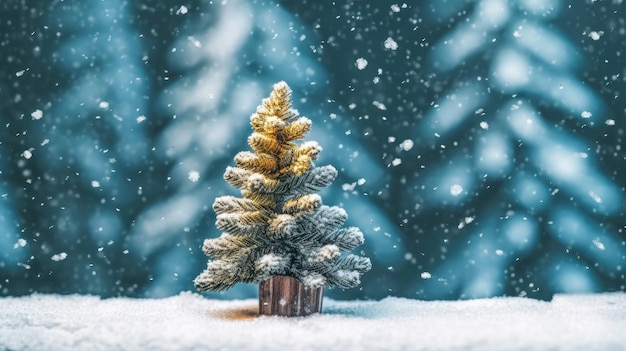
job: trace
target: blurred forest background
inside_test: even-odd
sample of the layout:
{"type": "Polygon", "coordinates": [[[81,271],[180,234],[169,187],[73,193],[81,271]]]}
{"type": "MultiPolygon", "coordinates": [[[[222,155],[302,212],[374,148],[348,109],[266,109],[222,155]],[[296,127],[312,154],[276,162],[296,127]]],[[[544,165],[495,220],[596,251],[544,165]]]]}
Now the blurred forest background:
{"type": "MultiPolygon", "coordinates": [[[[360,227],[367,239],[362,252],[373,260],[374,269],[363,276],[361,289],[326,291],[333,298],[381,298],[389,295],[423,299],[451,299],[509,295],[548,299],[556,292],[626,291],[626,151],[622,149],[626,120],[626,19],[623,0],[516,0],[332,1],[187,0],[183,2],[138,0],[50,1],[2,0],[0,10],[0,296],[21,295],[33,292],[162,297],[193,289],[192,279],[204,269],[207,259],[200,249],[203,239],[218,236],[211,207],[215,197],[236,192],[221,177],[237,152],[248,149],[249,117],[276,81],[285,80],[294,91],[294,107],[314,122],[309,138],[325,147],[318,164],[333,164],[341,173],[333,186],[321,193],[325,204],[343,206],[350,216],[348,224],[360,227]]],[[[256,297],[256,286],[241,284],[228,292],[206,294],[218,298],[256,297]]]]}

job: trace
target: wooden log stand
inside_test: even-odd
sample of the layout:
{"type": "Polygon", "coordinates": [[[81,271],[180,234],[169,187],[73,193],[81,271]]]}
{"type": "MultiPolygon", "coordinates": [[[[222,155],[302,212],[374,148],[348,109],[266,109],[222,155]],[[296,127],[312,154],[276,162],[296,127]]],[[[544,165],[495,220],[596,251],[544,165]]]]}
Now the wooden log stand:
{"type": "Polygon", "coordinates": [[[259,288],[259,315],[274,315],[291,317],[304,316],[314,313],[320,313],[322,309],[323,287],[315,288],[306,287],[303,283],[294,277],[286,276],[274,276],[260,283],[259,288]]]}

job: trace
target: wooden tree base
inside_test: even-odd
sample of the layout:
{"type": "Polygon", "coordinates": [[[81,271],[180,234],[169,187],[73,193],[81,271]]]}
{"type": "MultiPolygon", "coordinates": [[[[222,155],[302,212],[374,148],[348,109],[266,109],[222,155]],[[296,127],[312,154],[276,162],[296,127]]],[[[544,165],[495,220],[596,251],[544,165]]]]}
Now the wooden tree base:
{"type": "Polygon", "coordinates": [[[317,288],[308,288],[302,282],[295,278],[288,276],[274,276],[260,283],[259,290],[259,315],[274,315],[291,317],[302,316],[321,312],[323,295],[323,287],[317,288]]]}

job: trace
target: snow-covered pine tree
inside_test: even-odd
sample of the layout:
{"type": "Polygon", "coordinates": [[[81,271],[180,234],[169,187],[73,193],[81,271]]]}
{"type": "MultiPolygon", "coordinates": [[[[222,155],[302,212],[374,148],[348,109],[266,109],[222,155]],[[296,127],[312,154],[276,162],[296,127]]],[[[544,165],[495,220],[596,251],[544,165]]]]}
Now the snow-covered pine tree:
{"type": "MultiPolygon", "coordinates": [[[[165,177],[149,177],[158,183],[151,187],[143,186],[143,194],[153,193],[135,218],[127,241],[131,255],[144,260],[141,266],[150,272],[150,282],[141,288],[143,296],[155,298],[178,294],[187,288],[187,282],[197,276],[200,255],[195,255],[195,248],[202,245],[199,234],[211,231],[215,218],[206,199],[239,194],[222,179],[223,170],[230,164],[236,152],[247,148],[247,118],[236,118],[254,111],[266,87],[286,77],[303,114],[319,116],[319,122],[307,136],[326,147],[318,162],[336,166],[340,172],[332,185],[319,191],[325,202],[339,205],[352,215],[344,224],[371,234],[360,249],[370,255],[374,272],[365,276],[361,283],[364,289],[332,290],[329,295],[340,298],[381,298],[398,289],[387,267],[398,267],[404,260],[402,253],[404,245],[399,226],[385,213],[384,202],[377,201],[376,193],[386,187],[388,172],[378,156],[366,147],[363,139],[353,131],[356,114],[328,99],[328,92],[335,83],[328,70],[320,61],[321,47],[315,49],[323,38],[311,24],[304,22],[281,4],[273,1],[230,0],[226,2],[203,2],[197,6],[188,5],[188,13],[171,14],[180,21],[179,32],[171,32],[177,39],[166,45],[167,61],[168,80],[164,82],[160,97],[150,100],[156,110],[148,113],[156,120],[155,113],[161,115],[162,128],[156,130],[155,148],[149,155],[159,158],[156,163],[167,168],[165,177]]],[[[249,298],[256,295],[254,284],[239,284],[228,291],[231,298],[249,298]]],[[[207,293],[210,298],[224,298],[220,293],[207,293]]]]}
{"type": "Polygon", "coordinates": [[[301,116],[291,105],[291,90],[284,81],[274,85],[271,95],[262,102],[250,119],[253,132],[247,140],[253,152],[243,151],[234,156],[235,167],[228,167],[223,178],[233,186],[241,190],[242,198],[223,196],[216,198],[213,208],[217,215],[216,227],[223,232],[220,237],[205,240],[203,250],[210,258],[207,268],[193,281],[197,289],[219,291],[230,288],[239,282],[261,282],[273,276],[284,275],[296,278],[309,287],[335,286],[342,288],[351,288],[360,284],[360,276],[372,268],[369,258],[346,253],[364,242],[363,233],[356,227],[341,228],[348,215],[341,207],[323,205],[321,197],[316,192],[321,188],[330,185],[337,175],[336,169],[330,165],[316,167],[313,163],[322,149],[315,140],[298,143],[311,130],[311,120],[301,116]]]}

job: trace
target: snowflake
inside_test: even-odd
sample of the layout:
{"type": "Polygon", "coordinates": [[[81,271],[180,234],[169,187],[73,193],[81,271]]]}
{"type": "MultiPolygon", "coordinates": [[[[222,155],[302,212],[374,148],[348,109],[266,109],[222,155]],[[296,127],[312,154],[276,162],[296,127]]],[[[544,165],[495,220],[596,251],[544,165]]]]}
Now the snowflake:
{"type": "Polygon", "coordinates": [[[377,108],[381,110],[385,110],[387,109],[385,105],[382,103],[378,101],[373,101],[373,103],[372,104],[377,107],[377,108]]]}
{"type": "Polygon", "coordinates": [[[384,46],[386,49],[395,50],[398,48],[398,44],[390,37],[389,37],[385,40],[384,45],[384,46]]]}
{"type": "Polygon", "coordinates": [[[600,37],[605,33],[602,31],[591,31],[589,34],[589,36],[592,40],[596,41],[600,39],[600,37]]]}
{"type": "Polygon", "coordinates": [[[50,259],[56,262],[64,260],[67,258],[67,253],[65,252],[61,252],[61,253],[53,255],[50,259]]]}
{"type": "Polygon", "coordinates": [[[361,57],[362,58],[358,58],[355,63],[358,69],[361,70],[365,69],[368,64],[368,61],[365,59],[361,57]]]}
{"type": "Polygon", "coordinates": [[[450,187],[450,194],[453,196],[458,196],[463,192],[463,188],[462,186],[458,184],[455,184],[450,187]]]}
{"type": "Polygon", "coordinates": [[[33,120],[38,120],[42,118],[43,117],[43,113],[42,110],[38,109],[35,110],[35,111],[31,113],[31,116],[33,120]]]}
{"type": "Polygon", "coordinates": [[[190,181],[195,183],[196,182],[199,180],[200,176],[199,172],[195,170],[193,170],[188,173],[188,178],[190,181]]]}
{"type": "Polygon", "coordinates": [[[414,143],[412,140],[408,139],[407,139],[400,143],[399,146],[403,151],[408,151],[412,149],[414,145],[414,143]]]}
{"type": "Polygon", "coordinates": [[[182,5],[181,5],[179,9],[176,12],[177,15],[184,15],[188,13],[188,8],[186,6],[182,5]]]}
{"type": "Polygon", "coordinates": [[[26,246],[27,242],[25,239],[21,238],[19,238],[17,242],[17,243],[14,244],[13,248],[16,249],[19,247],[23,247],[26,246]]]}

